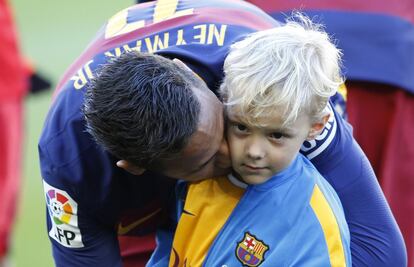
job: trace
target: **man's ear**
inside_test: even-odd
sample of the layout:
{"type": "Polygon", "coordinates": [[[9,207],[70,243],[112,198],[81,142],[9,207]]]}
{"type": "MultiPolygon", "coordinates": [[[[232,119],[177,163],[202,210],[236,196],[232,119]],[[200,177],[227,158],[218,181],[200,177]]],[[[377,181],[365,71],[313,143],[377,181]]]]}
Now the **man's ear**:
{"type": "Polygon", "coordinates": [[[195,72],[189,67],[184,62],[177,58],[174,58],[172,61],[178,65],[192,73],[199,79],[204,83],[206,82],[195,72]]]}
{"type": "Polygon", "coordinates": [[[125,160],[119,160],[116,164],[118,167],[123,169],[128,172],[134,175],[142,175],[146,170],[146,169],[136,166],[132,164],[125,160]]]}
{"type": "Polygon", "coordinates": [[[306,139],[307,140],[309,141],[314,139],[321,133],[329,119],[330,115],[330,113],[328,112],[318,121],[313,123],[311,126],[310,130],[306,139]]]}
{"type": "Polygon", "coordinates": [[[192,69],[187,66],[184,62],[177,58],[174,58],[172,61],[183,68],[191,72],[193,72],[192,69]]]}

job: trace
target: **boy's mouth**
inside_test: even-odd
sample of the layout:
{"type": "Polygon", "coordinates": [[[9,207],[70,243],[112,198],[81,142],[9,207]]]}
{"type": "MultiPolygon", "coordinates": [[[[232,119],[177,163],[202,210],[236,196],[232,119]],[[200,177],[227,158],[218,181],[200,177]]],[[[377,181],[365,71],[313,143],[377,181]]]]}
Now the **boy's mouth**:
{"type": "Polygon", "coordinates": [[[263,170],[268,168],[265,167],[258,166],[246,164],[242,164],[242,167],[246,168],[247,170],[258,171],[263,170]]]}

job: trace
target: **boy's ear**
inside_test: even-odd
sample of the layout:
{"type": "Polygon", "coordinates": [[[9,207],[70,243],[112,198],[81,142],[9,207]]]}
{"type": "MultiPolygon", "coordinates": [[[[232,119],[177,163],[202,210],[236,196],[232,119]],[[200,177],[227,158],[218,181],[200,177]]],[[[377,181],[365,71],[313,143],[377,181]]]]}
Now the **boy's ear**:
{"type": "Polygon", "coordinates": [[[119,160],[116,164],[118,167],[123,169],[128,172],[134,175],[142,175],[146,170],[146,169],[136,166],[132,164],[125,160],[119,160]]]}
{"type": "Polygon", "coordinates": [[[314,139],[321,133],[329,119],[330,115],[330,113],[326,113],[319,121],[313,123],[306,139],[307,140],[309,141],[314,139]]]}

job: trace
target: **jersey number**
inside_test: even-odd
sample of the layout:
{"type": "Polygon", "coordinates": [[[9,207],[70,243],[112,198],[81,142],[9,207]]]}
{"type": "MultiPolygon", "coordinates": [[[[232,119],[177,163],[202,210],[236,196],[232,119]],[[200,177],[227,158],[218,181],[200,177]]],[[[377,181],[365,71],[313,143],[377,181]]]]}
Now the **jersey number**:
{"type": "MultiPolygon", "coordinates": [[[[108,39],[120,35],[131,32],[137,29],[144,27],[146,22],[143,20],[128,22],[128,13],[130,8],[127,8],[119,12],[109,19],[106,27],[105,34],[105,38],[108,39]]],[[[178,0],[159,0],[155,5],[153,17],[153,23],[178,17],[188,15],[193,13],[194,9],[192,7],[191,9],[177,10],[178,0]]]]}

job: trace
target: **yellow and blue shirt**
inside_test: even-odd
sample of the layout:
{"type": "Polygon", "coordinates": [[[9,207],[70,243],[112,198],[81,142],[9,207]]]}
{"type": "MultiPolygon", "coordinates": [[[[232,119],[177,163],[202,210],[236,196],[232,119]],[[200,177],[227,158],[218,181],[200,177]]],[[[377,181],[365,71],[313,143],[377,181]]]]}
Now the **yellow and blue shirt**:
{"type": "Polygon", "coordinates": [[[262,184],[240,187],[241,182],[230,176],[211,179],[189,184],[187,193],[176,230],[169,260],[169,266],[318,266],[351,266],[350,245],[350,235],[339,198],[331,187],[304,156],[299,155],[289,167],[262,184]]]}

